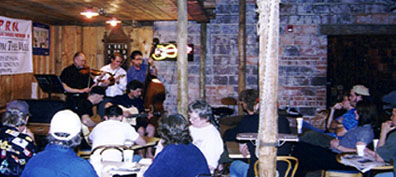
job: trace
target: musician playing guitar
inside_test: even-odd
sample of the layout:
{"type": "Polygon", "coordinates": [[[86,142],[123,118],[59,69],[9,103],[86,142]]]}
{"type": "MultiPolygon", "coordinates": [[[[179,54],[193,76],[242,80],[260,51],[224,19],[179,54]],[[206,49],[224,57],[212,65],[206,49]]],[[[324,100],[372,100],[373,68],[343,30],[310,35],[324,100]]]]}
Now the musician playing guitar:
{"type": "Polygon", "coordinates": [[[109,64],[104,66],[100,69],[102,71],[102,75],[95,77],[95,81],[99,83],[99,86],[105,87],[106,89],[106,96],[109,97],[114,97],[118,95],[122,95],[126,88],[127,82],[126,76],[126,72],[123,68],[119,67],[121,66],[123,62],[123,58],[122,57],[119,53],[116,52],[111,55],[111,60],[109,64]]]}
{"type": "MultiPolygon", "coordinates": [[[[143,83],[137,80],[131,80],[127,85],[126,93],[125,94],[114,97],[111,101],[106,104],[106,108],[114,104],[121,105],[126,108],[134,107],[138,109],[140,114],[144,112],[144,103],[142,97],[143,83]]],[[[136,125],[135,129],[136,129],[140,136],[146,136],[153,137],[155,133],[155,127],[150,123],[150,119],[154,116],[153,115],[149,113],[147,117],[142,117],[137,119],[136,121],[136,125]]],[[[146,155],[147,159],[152,157],[152,153],[150,149],[148,149],[146,155]]],[[[125,117],[129,117],[130,115],[129,111],[124,111],[123,113],[125,117]]]]}

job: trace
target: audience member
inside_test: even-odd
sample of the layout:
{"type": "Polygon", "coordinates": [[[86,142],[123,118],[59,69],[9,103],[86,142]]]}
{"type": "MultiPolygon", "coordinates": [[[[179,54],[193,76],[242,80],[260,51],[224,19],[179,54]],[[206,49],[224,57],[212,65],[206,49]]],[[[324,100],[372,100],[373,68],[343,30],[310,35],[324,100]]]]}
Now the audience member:
{"type": "MultiPolygon", "coordinates": [[[[224,141],[236,141],[236,135],[239,133],[257,133],[258,131],[259,120],[258,111],[258,106],[257,102],[258,94],[257,90],[251,89],[246,89],[241,92],[239,96],[239,100],[243,108],[247,113],[238,124],[235,128],[229,130],[224,133],[224,141]]],[[[247,177],[254,177],[254,164],[258,159],[255,152],[256,147],[254,142],[248,142],[246,143],[240,143],[240,152],[244,155],[250,154],[250,163],[248,164],[244,162],[239,160],[232,162],[230,169],[230,177],[247,177]]],[[[278,117],[278,132],[290,134],[291,133],[288,120],[284,117],[278,117]]],[[[286,144],[278,148],[277,155],[288,155],[290,151],[290,144],[286,144]]],[[[278,164],[277,169],[282,175],[286,169],[284,165],[278,164]]]]}
{"type": "MultiPolygon", "coordinates": [[[[305,132],[300,138],[300,141],[319,146],[326,148],[330,147],[328,141],[334,138],[342,139],[345,134],[350,130],[358,125],[358,121],[356,118],[355,110],[356,111],[355,107],[357,103],[362,101],[369,102],[366,96],[370,95],[368,90],[369,89],[362,85],[356,85],[350,90],[350,94],[348,98],[349,102],[345,100],[343,102],[345,108],[350,109],[346,113],[334,120],[332,120],[329,128],[329,132],[325,133],[324,131],[320,131],[314,128],[310,128],[314,131],[305,132]]],[[[337,103],[334,107],[342,106],[337,103]]],[[[330,114],[330,118],[334,117],[330,114]]],[[[306,124],[304,124],[307,128],[306,124]]]]}
{"type": "MultiPolygon", "coordinates": [[[[97,125],[92,131],[89,136],[89,139],[92,144],[92,150],[102,146],[109,145],[120,145],[120,146],[124,145],[126,141],[133,141],[131,142],[141,145],[145,144],[144,138],[140,137],[133,127],[127,123],[122,122],[123,117],[121,108],[119,108],[117,104],[106,108],[105,117],[104,115],[105,120],[97,125]]],[[[115,161],[121,161],[123,156],[118,156],[121,154],[111,154],[114,155],[111,159],[115,161]]],[[[98,155],[100,151],[95,151],[94,155],[98,155]]]]}
{"type": "Polygon", "coordinates": [[[341,140],[334,137],[329,138],[326,143],[325,141],[321,142],[328,145],[315,145],[306,143],[300,141],[294,148],[294,154],[299,160],[298,176],[308,171],[320,170],[321,169],[327,170],[331,169],[338,170],[354,170],[354,168],[345,166],[337,162],[336,157],[337,153],[348,152],[356,152],[356,148],[355,148],[357,144],[367,145],[373,140],[374,134],[372,126],[373,121],[376,119],[377,114],[375,105],[367,101],[361,101],[363,102],[358,102],[356,107],[355,116],[358,121],[358,126],[353,128],[347,132],[341,140]]]}
{"type": "Polygon", "coordinates": [[[37,151],[33,138],[34,136],[32,132],[26,127],[29,117],[29,106],[25,101],[15,100],[8,103],[6,108],[6,112],[2,118],[2,125],[3,125],[0,129],[1,156],[0,161],[0,176],[4,176],[15,177],[20,176],[25,166],[29,159],[33,157],[37,151]]]}
{"type": "Polygon", "coordinates": [[[329,116],[327,119],[326,130],[327,128],[328,132],[334,132],[336,131],[338,126],[340,126],[340,124],[337,124],[336,121],[333,121],[336,114],[336,112],[344,111],[344,113],[340,116],[336,118],[339,120],[343,119],[343,117],[346,117],[350,115],[354,115],[355,108],[350,103],[348,94],[343,96],[343,101],[342,99],[339,103],[338,101],[333,107],[332,105],[329,116]],[[333,123],[333,126],[330,125],[333,123]]]}
{"type": "Polygon", "coordinates": [[[332,122],[330,126],[330,129],[335,129],[335,135],[339,138],[341,138],[346,132],[355,127],[358,125],[358,121],[355,117],[354,111],[355,111],[354,107],[356,107],[357,103],[361,101],[368,101],[367,96],[370,96],[368,88],[362,85],[356,85],[350,90],[349,101],[349,102],[352,107],[348,112],[334,120],[332,122]]]}
{"type": "Polygon", "coordinates": [[[205,158],[201,151],[192,143],[192,139],[190,135],[188,127],[189,123],[182,115],[176,114],[161,118],[159,121],[159,126],[158,130],[164,146],[161,152],[158,153],[149,167],[144,174],[145,177],[194,177],[200,174],[210,174],[209,168],[205,158]]]}
{"type": "Polygon", "coordinates": [[[91,164],[87,161],[77,156],[73,149],[80,144],[81,140],[80,131],[81,133],[81,122],[79,116],[70,110],[61,110],[56,113],[51,120],[48,138],[48,145],[46,146],[44,151],[40,152],[27,163],[21,177],[52,177],[56,176],[75,177],[96,177],[97,175],[91,164]]]}
{"type": "Polygon", "coordinates": [[[211,106],[207,102],[203,100],[197,100],[193,102],[188,106],[189,119],[192,125],[189,128],[191,136],[193,140],[193,144],[197,146],[201,151],[204,155],[206,159],[209,166],[210,172],[211,170],[212,174],[218,165],[218,162],[222,153],[223,153],[224,149],[223,141],[221,137],[220,133],[216,127],[211,123],[213,118],[211,106]]]}
{"type": "MultiPolygon", "coordinates": [[[[368,154],[374,157],[376,157],[376,160],[382,162],[386,161],[387,162],[393,162],[393,165],[396,161],[396,131],[394,131],[396,128],[396,108],[392,108],[392,114],[389,121],[383,122],[381,128],[380,136],[377,147],[377,153],[366,148],[365,151],[368,154]]],[[[396,170],[395,165],[392,172],[386,172],[376,175],[376,177],[392,177],[396,176],[396,170]]]]}

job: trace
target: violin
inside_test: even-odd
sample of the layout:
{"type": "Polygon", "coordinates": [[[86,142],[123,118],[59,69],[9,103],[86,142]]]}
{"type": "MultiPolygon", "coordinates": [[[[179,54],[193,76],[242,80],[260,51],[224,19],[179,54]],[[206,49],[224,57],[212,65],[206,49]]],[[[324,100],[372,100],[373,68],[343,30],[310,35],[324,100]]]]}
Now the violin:
{"type": "Polygon", "coordinates": [[[91,68],[88,66],[84,66],[83,68],[79,69],[79,71],[80,73],[85,75],[89,73],[94,76],[98,76],[102,74],[103,71],[91,68]]]}

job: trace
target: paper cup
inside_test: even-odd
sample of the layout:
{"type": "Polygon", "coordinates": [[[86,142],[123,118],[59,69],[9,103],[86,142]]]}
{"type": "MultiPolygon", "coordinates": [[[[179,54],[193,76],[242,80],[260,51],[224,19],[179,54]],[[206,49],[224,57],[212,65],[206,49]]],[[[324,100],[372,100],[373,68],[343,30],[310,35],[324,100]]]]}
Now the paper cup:
{"type": "Polygon", "coordinates": [[[298,134],[301,134],[302,132],[303,122],[303,118],[299,117],[300,118],[296,118],[297,124],[297,128],[298,134]]]}
{"type": "Polygon", "coordinates": [[[374,139],[373,142],[373,147],[375,151],[376,151],[379,139],[374,139]]]}
{"type": "Polygon", "coordinates": [[[356,145],[357,152],[358,156],[364,156],[364,150],[366,146],[364,145],[356,145]]]}
{"type": "Polygon", "coordinates": [[[303,124],[303,118],[299,117],[300,118],[296,118],[297,124],[297,128],[301,129],[303,124]]]}
{"type": "Polygon", "coordinates": [[[133,157],[134,151],[130,149],[127,149],[123,151],[123,156],[125,164],[126,163],[132,163],[133,159],[133,157]]]}

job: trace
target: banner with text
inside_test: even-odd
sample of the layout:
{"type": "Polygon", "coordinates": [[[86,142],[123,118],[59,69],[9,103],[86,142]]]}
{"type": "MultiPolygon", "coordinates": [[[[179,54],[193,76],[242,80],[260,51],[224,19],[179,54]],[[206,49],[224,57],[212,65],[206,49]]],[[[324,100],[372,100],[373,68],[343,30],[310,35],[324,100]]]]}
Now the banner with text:
{"type": "Polygon", "coordinates": [[[0,75],[12,74],[27,73],[33,73],[32,58],[32,41],[31,37],[32,25],[32,21],[28,20],[23,20],[4,17],[0,15],[0,75]]]}

